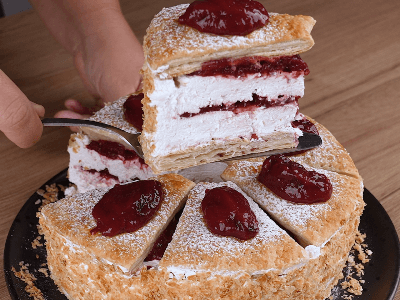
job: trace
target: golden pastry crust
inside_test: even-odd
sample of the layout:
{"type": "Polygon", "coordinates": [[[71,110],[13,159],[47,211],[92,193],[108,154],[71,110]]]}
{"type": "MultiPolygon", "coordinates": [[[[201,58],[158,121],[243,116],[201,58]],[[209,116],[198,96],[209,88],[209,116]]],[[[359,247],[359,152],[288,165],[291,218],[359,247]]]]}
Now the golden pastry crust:
{"type": "Polygon", "coordinates": [[[287,230],[295,235],[300,244],[304,246],[311,245],[320,247],[333,236],[335,232],[350,220],[361,215],[364,205],[362,196],[363,188],[362,181],[358,178],[353,177],[319,169],[316,169],[305,166],[308,169],[314,170],[327,176],[333,187],[332,197],[327,202],[312,204],[298,204],[283,199],[277,196],[256,179],[262,167],[262,162],[237,161],[233,163],[225,170],[221,176],[225,180],[229,180],[234,182],[260,205],[264,209],[269,213],[274,220],[287,230]]]}
{"type": "Polygon", "coordinates": [[[310,34],[316,20],[308,16],[292,16],[284,14],[270,14],[269,24],[245,36],[221,36],[201,32],[188,26],[182,25],[177,22],[178,17],[184,13],[189,4],[184,4],[173,7],[165,8],[155,16],[147,30],[143,45],[147,65],[155,74],[164,78],[187,74],[200,69],[201,64],[206,61],[215,60],[229,57],[236,58],[248,56],[274,56],[299,54],[308,50],[313,46],[314,42],[310,34]]]}
{"type": "Polygon", "coordinates": [[[47,237],[56,234],[58,234],[68,240],[74,245],[78,245],[86,249],[90,249],[91,254],[99,259],[121,267],[121,269],[132,271],[143,262],[154,242],[167,225],[176,212],[183,206],[186,196],[190,189],[194,186],[193,182],[177,174],[167,174],[153,178],[161,182],[164,192],[165,197],[160,208],[154,216],[145,226],[134,232],[122,234],[112,237],[107,237],[100,234],[91,235],[90,230],[96,226],[96,222],[91,213],[94,206],[109,189],[96,189],[83,194],[78,194],[49,205],[45,206],[41,212],[40,217],[40,223],[47,237]]]}
{"type": "Polygon", "coordinates": [[[295,265],[304,264],[308,257],[304,249],[298,244],[283,230],[278,226],[245,194],[232,182],[222,183],[198,183],[191,191],[182,214],[172,240],[159,264],[159,269],[174,268],[196,272],[203,272],[218,273],[243,271],[250,274],[261,274],[271,269],[276,269],[282,273],[295,265]],[[228,186],[242,193],[247,199],[253,212],[256,216],[259,227],[259,232],[254,238],[244,241],[231,237],[220,236],[210,232],[205,222],[201,208],[201,204],[206,190],[222,186],[228,186]]]}

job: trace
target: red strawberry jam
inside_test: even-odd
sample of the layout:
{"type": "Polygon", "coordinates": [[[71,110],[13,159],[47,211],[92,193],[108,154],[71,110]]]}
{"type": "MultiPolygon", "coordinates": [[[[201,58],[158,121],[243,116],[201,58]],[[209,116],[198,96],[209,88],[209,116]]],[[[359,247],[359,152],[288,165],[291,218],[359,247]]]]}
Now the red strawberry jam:
{"type": "Polygon", "coordinates": [[[262,4],[256,1],[250,0],[197,0],[191,3],[183,15],[178,18],[179,23],[192,27],[202,32],[220,35],[237,35],[244,36],[264,26],[268,22],[269,18],[268,13],[262,4]]]}
{"type": "Polygon", "coordinates": [[[103,179],[108,180],[112,180],[119,181],[119,178],[117,176],[110,174],[108,169],[107,168],[99,171],[98,171],[94,169],[84,170],[86,172],[93,174],[97,174],[103,179]]]}
{"type": "Polygon", "coordinates": [[[292,121],[292,127],[298,128],[304,132],[306,132],[314,134],[319,134],[318,130],[314,123],[305,118],[302,118],[304,119],[292,121]]]}
{"type": "Polygon", "coordinates": [[[118,159],[123,161],[127,161],[137,159],[144,165],[144,160],[137,155],[135,151],[127,149],[121,144],[116,142],[104,140],[96,140],[91,142],[86,146],[89,150],[93,150],[106,157],[113,160],[118,159]]]}
{"type": "Polygon", "coordinates": [[[203,63],[200,70],[194,72],[188,75],[207,76],[213,76],[236,77],[234,78],[244,77],[250,74],[260,74],[264,76],[273,75],[280,72],[287,73],[292,73],[291,76],[298,76],[302,74],[307,75],[310,73],[308,66],[301,58],[298,54],[291,56],[263,57],[258,56],[238,58],[239,59],[230,58],[226,58],[218,60],[214,60],[203,63]]]}
{"type": "Polygon", "coordinates": [[[105,236],[114,236],[123,233],[133,232],[139,229],[148,223],[153,217],[160,207],[164,197],[162,187],[160,182],[153,180],[143,180],[124,185],[116,185],[106,193],[94,207],[92,213],[93,217],[97,222],[97,226],[91,230],[92,234],[100,233],[105,236]]]}
{"type": "Polygon", "coordinates": [[[150,252],[144,261],[161,260],[162,257],[168,245],[171,241],[179,220],[179,217],[181,213],[177,213],[171,221],[167,227],[161,234],[154,244],[150,252]]]}
{"type": "Polygon", "coordinates": [[[205,222],[210,231],[215,234],[225,236],[232,236],[242,240],[248,240],[255,237],[259,231],[258,222],[254,213],[251,209],[247,200],[241,193],[227,186],[219,187],[210,190],[206,190],[206,194],[201,204],[205,222]]]}
{"type": "Polygon", "coordinates": [[[248,111],[248,112],[253,111],[260,107],[268,108],[271,107],[282,106],[286,105],[290,103],[294,103],[298,105],[299,96],[294,97],[294,96],[289,97],[285,100],[275,99],[270,99],[267,97],[261,97],[253,93],[253,100],[244,102],[245,101],[238,101],[232,104],[228,105],[224,104],[220,105],[214,105],[200,108],[200,111],[197,113],[189,113],[187,112],[180,115],[181,118],[186,118],[195,116],[200,114],[217,111],[231,111],[236,114],[248,111]]]}
{"type": "Polygon", "coordinates": [[[129,96],[123,105],[124,119],[129,123],[134,126],[137,130],[141,132],[142,131],[143,121],[142,115],[143,115],[142,105],[141,100],[143,99],[144,95],[145,94],[141,93],[137,95],[133,95],[129,96]]]}
{"type": "MultiPolygon", "coordinates": [[[[298,128],[304,132],[306,132],[319,135],[319,132],[317,128],[314,123],[305,118],[302,118],[304,119],[292,121],[291,123],[292,127],[298,128]]],[[[308,149],[310,150],[304,150],[286,153],[283,155],[288,156],[292,156],[305,153],[306,152],[311,150],[313,149],[308,149]]]]}
{"type": "Polygon", "coordinates": [[[264,162],[260,173],[257,180],[264,185],[275,194],[280,197],[291,202],[309,204],[328,201],[330,199],[332,192],[332,186],[329,179],[326,176],[315,171],[307,171],[302,165],[297,163],[282,155],[274,155],[267,158],[264,162]]]}

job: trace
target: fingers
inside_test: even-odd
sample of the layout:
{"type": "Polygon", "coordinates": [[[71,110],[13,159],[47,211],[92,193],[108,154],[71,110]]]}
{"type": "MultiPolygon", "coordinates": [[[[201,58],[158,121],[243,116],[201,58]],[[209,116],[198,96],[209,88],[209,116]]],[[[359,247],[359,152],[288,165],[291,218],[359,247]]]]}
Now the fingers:
{"type": "Polygon", "coordinates": [[[40,138],[42,134],[43,128],[40,118],[44,116],[45,110],[43,106],[31,102],[17,86],[6,76],[4,72],[0,70],[0,129],[7,137],[10,140],[18,146],[22,148],[26,148],[35,144],[40,138]]]}

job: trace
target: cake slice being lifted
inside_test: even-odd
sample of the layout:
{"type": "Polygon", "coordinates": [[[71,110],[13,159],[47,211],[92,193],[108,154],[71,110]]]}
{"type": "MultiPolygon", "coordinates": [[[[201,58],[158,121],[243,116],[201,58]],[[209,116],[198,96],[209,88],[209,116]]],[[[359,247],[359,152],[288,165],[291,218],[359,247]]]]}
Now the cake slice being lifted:
{"type": "Polygon", "coordinates": [[[203,32],[183,24],[185,20],[185,12],[190,14],[193,5],[180,5],[164,9],[155,16],[148,29],[144,41],[145,63],[143,69],[144,97],[143,101],[144,121],[141,141],[146,161],[156,173],[171,170],[180,169],[254,152],[295,147],[302,131],[292,126],[298,112],[298,99],[304,95],[304,76],[309,73],[307,64],[297,55],[310,49],[314,44],[310,33],[315,22],[313,18],[305,16],[295,16],[263,13],[265,24],[253,32],[242,35],[225,35],[203,32]]]}

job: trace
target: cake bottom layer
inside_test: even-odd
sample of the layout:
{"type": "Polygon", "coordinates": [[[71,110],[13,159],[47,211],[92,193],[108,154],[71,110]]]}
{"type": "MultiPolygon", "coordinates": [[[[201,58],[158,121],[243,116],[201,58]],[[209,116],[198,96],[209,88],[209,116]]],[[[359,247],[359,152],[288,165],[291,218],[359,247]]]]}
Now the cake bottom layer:
{"type": "Polygon", "coordinates": [[[46,227],[42,228],[46,236],[47,259],[52,278],[64,294],[71,300],[86,299],[201,299],[268,299],[272,300],[293,299],[313,299],[322,300],[329,297],[332,289],[342,276],[342,271],[345,266],[348,255],[355,241],[357,229],[359,224],[359,217],[351,220],[340,229],[325,245],[321,250],[321,255],[314,259],[310,259],[306,264],[301,267],[290,270],[283,274],[276,270],[271,271],[260,275],[252,276],[245,272],[223,275],[208,273],[199,273],[184,279],[170,278],[170,273],[159,271],[155,268],[149,269],[143,268],[139,274],[131,275],[123,272],[117,267],[88,253],[84,248],[80,248],[70,243],[62,236],[46,227]]]}
{"type": "Polygon", "coordinates": [[[145,158],[146,162],[151,168],[154,173],[157,174],[168,171],[174,171],[205,164],[219,161],[233,157],[241,156],[252,153],[263,152],[275,149],[293,148],[297,146],[298,142],[297,136],[293,132],[281,131],[275,131],[261,139],[255,139],[251,140],[238,138],[227,140],[211,140],[206,144],[200,144],[196,146],[192,146],[183,151],[172,152],[166,155],[152,156],[145,153],[145,158]]]}

